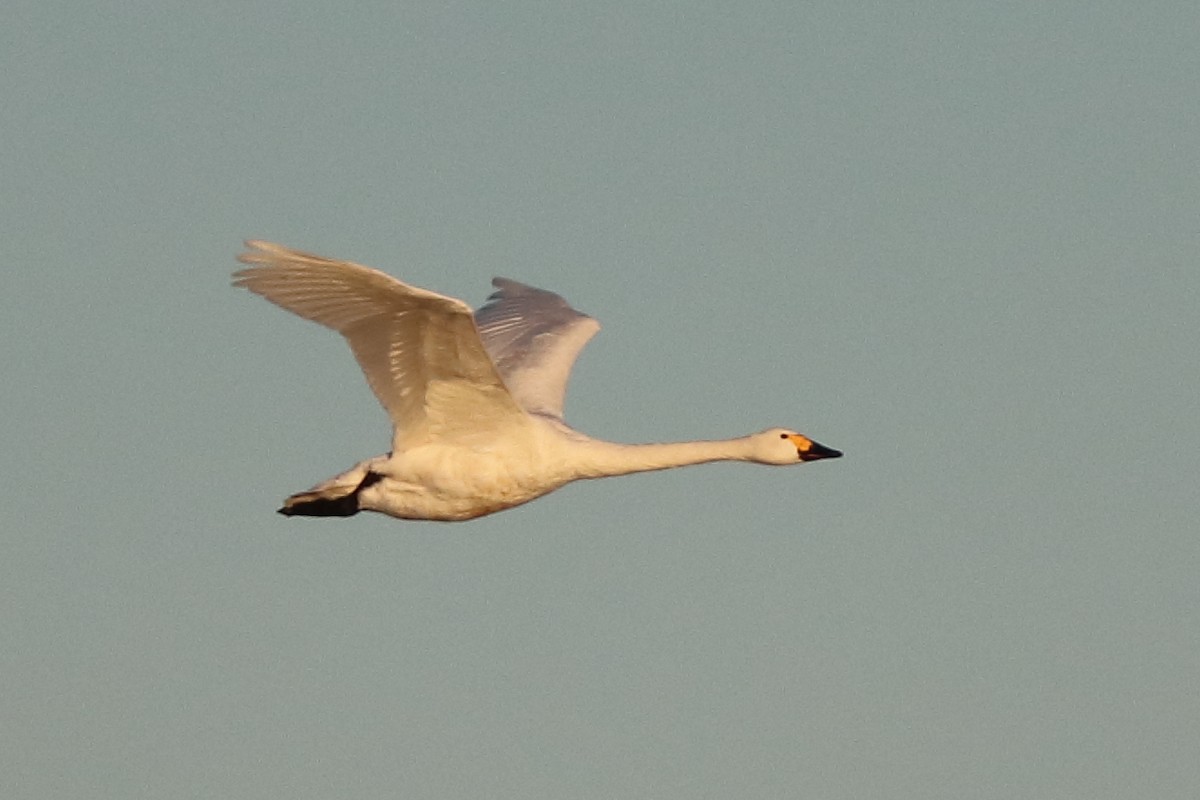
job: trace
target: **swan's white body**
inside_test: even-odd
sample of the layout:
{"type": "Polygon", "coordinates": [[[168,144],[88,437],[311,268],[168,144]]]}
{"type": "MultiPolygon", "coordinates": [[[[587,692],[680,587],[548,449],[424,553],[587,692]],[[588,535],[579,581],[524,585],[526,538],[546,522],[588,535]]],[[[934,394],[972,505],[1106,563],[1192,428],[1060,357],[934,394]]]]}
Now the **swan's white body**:
{"type": "Polygon", "coordinates": [[[665,444],[627,445],[592,439],[566,425],[561,418],[569,372],[582,348],[600,328],[595,320],[574,310],[560,296],[502,278],[493,279],[497,290],[477,314],[461,301],[407,285],[383,273],[351,262],[336,261],[254,240],[239,260],[251,266],[235,273],[235,282],[288,310],[340,332],[347,339],[374,392],[392,420],[394,431],[391,453],[361,462],[342,474],[289,498],[280,512],[288,515],[347,516],[366,509],[405,519],[465,520],[519,505],[572,481],[723,460],[736,460],[783,465],[842,455],[793,431],[776,428],[742,438],[665,444]]]}

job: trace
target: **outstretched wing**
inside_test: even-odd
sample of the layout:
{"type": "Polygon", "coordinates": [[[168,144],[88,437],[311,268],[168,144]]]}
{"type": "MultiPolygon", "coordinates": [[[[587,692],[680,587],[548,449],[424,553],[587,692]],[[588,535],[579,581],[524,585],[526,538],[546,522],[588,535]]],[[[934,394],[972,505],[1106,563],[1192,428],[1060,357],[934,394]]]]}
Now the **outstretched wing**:
{"type": "Polygon", "coordinates": [[[492,281],[497,290],[474,316],[483,344],[517,404],[530,413],[539,413],[561,418],[570,371],[581,350],[601,327],[596,320],[575,310],[559,295],[508,279],[496,277],[492,281]]]}
{"type": "Polygon", "coordinates": [[[336,330],[346,338],[373,391],[395,425],[394,450],[404,449],[433,437],[468,440],[475,434],[528,421],[506,388],[481,341],[470,308],[462,301],[410,286],[376,270],[349,262],[332,260],[266,242],[250,241],[239,260],[250,266],[235,273],[234,284],[249,289],[288,311],[336,330]]]}

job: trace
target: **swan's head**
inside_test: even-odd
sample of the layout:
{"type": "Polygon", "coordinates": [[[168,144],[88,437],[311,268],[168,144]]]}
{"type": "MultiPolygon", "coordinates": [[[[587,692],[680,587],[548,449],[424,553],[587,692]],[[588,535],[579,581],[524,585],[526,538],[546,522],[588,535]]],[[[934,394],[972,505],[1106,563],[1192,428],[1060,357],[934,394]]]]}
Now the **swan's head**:
{"type": "Polygon", "coordinates": [[[781,428],[772,428],[751,436],[754,460],[771,465],[785,465],[830,458],[842,457],[842,452],[825,446],[797,432],[781,428]]]}

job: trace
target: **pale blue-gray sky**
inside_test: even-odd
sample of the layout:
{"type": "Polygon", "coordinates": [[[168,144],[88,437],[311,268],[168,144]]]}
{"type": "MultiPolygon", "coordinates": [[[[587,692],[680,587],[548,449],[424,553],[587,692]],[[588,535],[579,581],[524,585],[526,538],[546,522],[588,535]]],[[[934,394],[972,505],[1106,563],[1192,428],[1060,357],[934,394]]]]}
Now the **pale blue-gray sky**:
{"type": "Polygon", "coordinates": [[[1200,168],[1200,13],[1191,2],[832,3],[576,2],[87,4],[17,0],[0,12],[0,216],[4,221],[3,519],[0,792],[5,798],[448,798],[1184,798],[1200,787],[1200,412],[1200,168]],[[273,513],[279,499],[387,447],[387,424],[340,339],[227,285],[244,237],[264,238],[377,266],[413,283],[481,303],[495,273],[554,289],[606,325],[579,362],[567,416],[588,433],[628,441],[728,436],[772,425],[796,426],[848,456],[788,471],[728,464],[573,486],[522,508],[464,525],[411,524],[367,514],[351,520],[286,520],[273,513]]]}

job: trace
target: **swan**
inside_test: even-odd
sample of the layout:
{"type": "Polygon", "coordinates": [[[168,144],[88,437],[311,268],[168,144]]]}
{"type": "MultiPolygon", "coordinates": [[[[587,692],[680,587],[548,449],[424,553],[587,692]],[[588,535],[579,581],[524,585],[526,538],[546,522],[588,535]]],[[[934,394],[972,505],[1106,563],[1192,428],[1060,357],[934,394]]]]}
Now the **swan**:
{"type": "Polygon", "coordinates": [[[370,510],[403,519],[455,521],[472,519],[523,504],[574,481],[727,460],[786,466],[843,455],[791,429],[774,428],[728,440],[628,445],[593,439],[563,422],[564,397],[571,368],[582,349],[601,327],[595,319],[577,311],[558,295],[504,278],[493,278],[494,292],[478,313],[459,300],[403,283],[387,274],[352,262],[333,260],[263,241],[246,241],[247,251],[237,259],[248,266],[234,273],[234,283],[295,314],[342,333],[394,427],[391,452],[361,462],[341,474],[287,498],[278,512],[288,516],[347,516],[370,510]]]}

